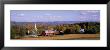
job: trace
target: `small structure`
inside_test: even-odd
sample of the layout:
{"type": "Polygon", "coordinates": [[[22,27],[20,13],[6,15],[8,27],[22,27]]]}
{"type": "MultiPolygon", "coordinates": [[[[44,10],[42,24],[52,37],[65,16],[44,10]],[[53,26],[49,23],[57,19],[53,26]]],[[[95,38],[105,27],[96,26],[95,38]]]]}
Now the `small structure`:
{"type": "Polygon", "coordinates": [[[45,30],[46,35],[54,35],[55,33],[55,32],[52,27],[51,29],[45,30]]]}
{"type": "Polygon", "coordinates": [[[82,27],[79,31],[80,33],[84,33],[85,31],[82,27]]]}

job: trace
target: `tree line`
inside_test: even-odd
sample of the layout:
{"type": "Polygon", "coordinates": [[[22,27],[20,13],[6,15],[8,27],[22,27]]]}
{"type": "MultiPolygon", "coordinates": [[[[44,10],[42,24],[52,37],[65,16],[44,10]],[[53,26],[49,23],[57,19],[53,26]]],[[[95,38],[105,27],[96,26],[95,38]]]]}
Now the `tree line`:
{"type": "MultiPolygon", "coordinates": [[[[92,34],[100,33],[100,23],[94,22],[86,22],[82,23],[71,24],[67,24],[53,25],[47,25],[49,26],[45,25],[39,25],[35,26],[38,28],[38,33],[37,34],[41,35],[43,31],[47,30],[45,29],[49,29],[53,28],[53,30],[59,31],[57,34],[56,32],[56,35],[65,34],[92,34]],[[80,29],[84,29],[84,32],[82,33],[80,31],[80,29]],[[61,31],[63,32],[59,32],[61,31]]],[[[26,35],[27,31],[28,30],[32,31],[34,29],[34,25],[30,24],[26,25],[18,25],[14,24],[16,25],[11,25],[11,39],[19,37],[24,37],[22,36],[26,35]]]]}

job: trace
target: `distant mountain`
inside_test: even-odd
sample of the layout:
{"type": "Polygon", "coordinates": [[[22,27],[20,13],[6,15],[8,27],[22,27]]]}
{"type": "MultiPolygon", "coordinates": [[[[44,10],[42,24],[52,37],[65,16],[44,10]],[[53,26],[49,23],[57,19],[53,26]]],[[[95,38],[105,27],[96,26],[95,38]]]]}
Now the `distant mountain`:
{"type": "MultiPolygon", "coordinates": [[[[42,25],[40,24],[45,25],[55,25],[66,24],[70,24],[81,23],[85,23],[86,21],[85,22],[79,21],[61,21],[49,22],[17,22],[11,21],[11,25],[16,25],[14,24],[19,25],[30,24],[34,25],[36,23],[38,25],[42,25]]],[[[90,22],[91,22],[91,21],[90,20],[90,22]]],[[[98,21],[98,23],[99,23],[99,22],[98,21]]]]}

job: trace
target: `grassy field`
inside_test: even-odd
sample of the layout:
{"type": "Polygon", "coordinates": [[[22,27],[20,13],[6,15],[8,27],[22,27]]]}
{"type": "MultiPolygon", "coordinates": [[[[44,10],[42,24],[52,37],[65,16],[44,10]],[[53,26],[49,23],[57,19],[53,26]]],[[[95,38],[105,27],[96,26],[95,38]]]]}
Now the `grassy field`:
{"type": "Polygon", "coordinates": [[[66,35],[61,35],[49,36],[45,36],[33,37],[25,37],[18,39],[10,39],[13,40],[100,40],[100,34],[64,34],[66,35]]]}

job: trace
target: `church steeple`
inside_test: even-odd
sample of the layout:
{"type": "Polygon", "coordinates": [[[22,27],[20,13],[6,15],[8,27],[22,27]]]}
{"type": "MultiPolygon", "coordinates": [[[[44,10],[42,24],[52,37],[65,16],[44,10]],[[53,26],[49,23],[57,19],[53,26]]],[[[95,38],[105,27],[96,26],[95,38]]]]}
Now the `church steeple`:
{"type": "Polygon", "coordinates": [[[36,24],[35,22],[34,29],[37,31],[38,30],[36,26],[36,24]]]}

